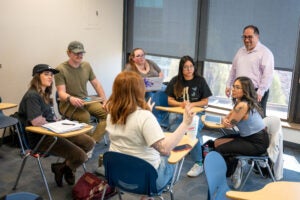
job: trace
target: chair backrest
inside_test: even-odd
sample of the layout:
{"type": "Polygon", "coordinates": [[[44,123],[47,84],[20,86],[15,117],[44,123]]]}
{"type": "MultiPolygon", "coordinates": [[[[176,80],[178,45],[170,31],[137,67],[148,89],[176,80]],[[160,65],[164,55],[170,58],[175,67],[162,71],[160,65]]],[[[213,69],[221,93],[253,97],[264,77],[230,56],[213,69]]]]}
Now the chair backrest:
{"type": "Polygon", "coordinates": [[[223,157],[217,152],[215,151],[211,151],[206,155],[204,163],[204,166],[206,177],[208,184],[208,200],[217,200],[226,199],[226,192],[230,190],[228,184],[227,185],[226,173],[227,169],[226,164],[223,157]]]}
{"type": "Polygon", "coordinates": [[[60,115],[62,115],[62,114],[59,108],[60,102],[60,100],[58,92],[56,90],[55,94],[55,98],[57,106],[57,109],[60,115]]]}
{"type": "Polygon", "coordinates": [[[156,180],[158,176],[157,172],[153,166],[145,160],[129,155],[121,153],[109,151],[103,154],[103,161],[105,169],[105,175],[108,182],[110,186],[118,188],[123,191],[138,194],[142,194],[150,196],[157,195],[161,191],[157,191],[156,184],[156,180]]]}
{"type": "Polygon", "coordinates": [[[18,112],[16,112],[13,114],[9,116],[15,118],[18,120],[17,127],[19,132],[18,136],[19,138],[19,142],[23,144],[20,144],[20,145],[22,149],[21,149],[23,154],[25,154],[25,151],[29,149],[30,149],[29,143],[28,141],[27,134],[25,130],[25,126],[22,122],[22,120],[18,112]]]}
{"type": "Polygon", "coordinates": [[[267,128],[267,131],[269,135],[270,143],[268,149],[267,148],[268,155],[270,159],[274,165],[273,167],[275,179],[279,180],[283,178],[283,139],[281,121],[279,117],[273,116],[269,116],[263,119],[263,120],[267,128]]]}
{"type": "Polygon", "coordinates": [[[152,101],[155,102],[155,105],[152,111],[155,116],[157,119],[157,120],[162,127],[167,128],[169,126],[169,122],[168,117],[169,113],[165,111],[162,111],[155,109],[155,106],[162,106],[167,107],[168,105],[168,98],[167,94],[163,91],[157,91],[153,96],[153,97],[152,101]]]}

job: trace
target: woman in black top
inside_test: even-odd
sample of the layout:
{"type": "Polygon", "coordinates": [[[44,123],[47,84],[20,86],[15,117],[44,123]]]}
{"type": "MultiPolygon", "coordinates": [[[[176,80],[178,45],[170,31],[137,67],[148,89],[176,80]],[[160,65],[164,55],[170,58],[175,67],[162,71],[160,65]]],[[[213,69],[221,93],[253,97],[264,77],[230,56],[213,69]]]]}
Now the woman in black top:
{"type": "MultiPolygon", "coordinates": [[[[53,99],[51,98],[53,79],[53,75],[60,72],[45,64],[38,64],[33,68],[32,79],[28,90],[23,97],[20,103],[19,112],[20,120],[24,126],[40,126],[49,122],[57,121],[53,108],[53,99]]],[[[86,152],[90,151],[94,146],[95,143],[93,139],[84,134],[67,138],[58,138],[56,143],[51,149],[49,153],[66,159],[63,163],[56,163],[51,165],[52,172],[55,174],[55,181],[60,188],[63,184],[62,181],[63,175],[67,183],[71,185],[75,183],[75,178],[74,171],[88,159],[86,152]]],[[[30,147],[33,148],[38,142],[42,136],[41,134],[31,133],[27,133],[27,136],[30,147]]],[[[52,136],[46,136],[38,150],[41,151],[46,151],[50,145],[54,140],[52,136]]]]}

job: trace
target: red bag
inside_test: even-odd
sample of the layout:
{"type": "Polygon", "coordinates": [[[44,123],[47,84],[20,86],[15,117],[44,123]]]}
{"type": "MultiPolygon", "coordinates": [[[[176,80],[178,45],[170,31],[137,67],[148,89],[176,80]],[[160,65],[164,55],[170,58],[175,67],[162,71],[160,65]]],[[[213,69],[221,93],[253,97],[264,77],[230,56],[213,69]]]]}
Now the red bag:
{"type": "Polygon", "coordinates": [[[72,190],[73,199],[76,200],[98,200],[102,198],[102,195],[106,187],[105,195],[104,199],[106,199],[116,194],[116,192],[115,188],[110,187],[107,182],[104,178],[101,178],[91,173],[87,172],[86,173],[82,175],[75,185],[72,190]]]}

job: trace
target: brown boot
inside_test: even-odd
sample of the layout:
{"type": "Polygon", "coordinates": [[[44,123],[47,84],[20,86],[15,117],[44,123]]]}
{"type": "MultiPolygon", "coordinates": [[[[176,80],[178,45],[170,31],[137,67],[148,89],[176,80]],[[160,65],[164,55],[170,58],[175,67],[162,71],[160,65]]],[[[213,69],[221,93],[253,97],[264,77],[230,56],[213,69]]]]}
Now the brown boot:
{"type": "Polygon", "coordinates": [[[51,165],[51,169],[52,171],[55,175],[55,180],[58,187],[62,187],[63,185],[63,181],[62,183],[63,176],[65,172],[66,167],[65,163],[54,163],[51,165]]]}
{"type": "Polygon", "coordinates": [[[66,182],[70,185],[74,185],[75,181],[75,176],[71,168],[67,166],[66,165],[65,170],[64,177],[66,182]]]}

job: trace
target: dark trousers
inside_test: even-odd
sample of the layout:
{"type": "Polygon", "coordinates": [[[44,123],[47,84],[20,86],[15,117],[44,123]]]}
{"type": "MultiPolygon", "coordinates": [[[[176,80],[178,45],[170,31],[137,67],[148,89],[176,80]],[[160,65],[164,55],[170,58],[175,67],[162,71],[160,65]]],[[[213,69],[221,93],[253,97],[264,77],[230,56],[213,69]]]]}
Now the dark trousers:
{"type": "Polygon", "coordinates": [[[269,138],[267,133],[264,129],[252,135],[246,137],[242,137],[238,134],[234,134],[226,135],[220,138],[233,138],[233,140],[227,143],[225,143],[217,147],[215,150],[221,154],[224,158],[226,162],[227,166],[227,175],[228,177],[232,175],[237,165],[237,159],[235,159],[235,156],[239,155],[252,156],[258,156],[262,154],[266,153],[267,149],[269,145],[269,138]]]}

